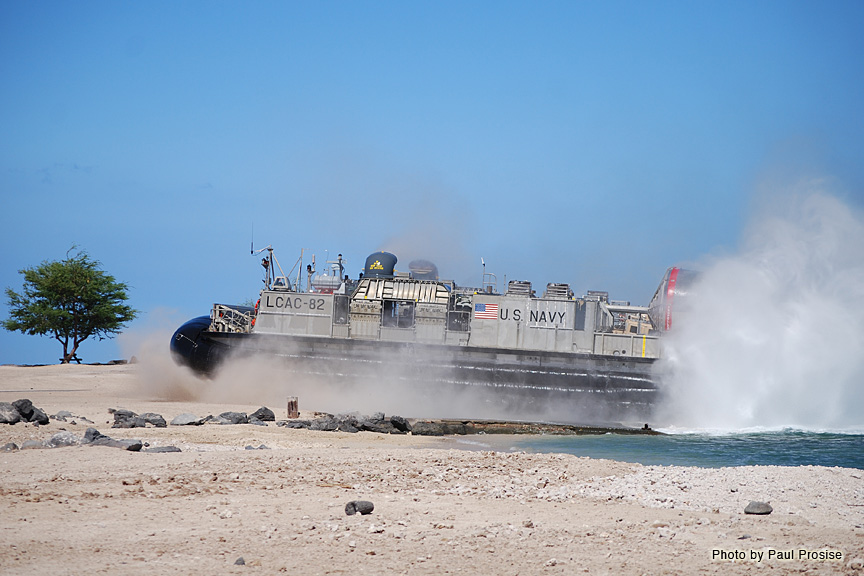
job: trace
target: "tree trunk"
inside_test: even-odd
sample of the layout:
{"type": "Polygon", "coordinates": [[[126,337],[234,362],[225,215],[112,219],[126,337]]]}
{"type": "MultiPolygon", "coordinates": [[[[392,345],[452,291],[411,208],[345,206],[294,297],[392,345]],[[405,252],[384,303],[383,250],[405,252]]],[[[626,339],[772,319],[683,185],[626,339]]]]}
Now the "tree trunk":
{"type": "Polygon", "coordinates": [[[60,334],[55,332],[55,338],[62,344],[63,348],[63,355],[61,359],[61,364],[70,364],[71,358],[75,353],[74,348],[71,354],[67,352],[69,343],[69,337],[61,338],[60,334]]]}
{"type": "MultiPolygon", "coordinates": [[[[76,355],[78,347],[80,343],[76,340],[74,340],[72,349],[67,355],[66,351],[66,347],[64,345],[64,356],[63,363],[67,364],[71,362],[76,355]]],[[[78,360],[79,365],[81,360],[78,360]]]]}

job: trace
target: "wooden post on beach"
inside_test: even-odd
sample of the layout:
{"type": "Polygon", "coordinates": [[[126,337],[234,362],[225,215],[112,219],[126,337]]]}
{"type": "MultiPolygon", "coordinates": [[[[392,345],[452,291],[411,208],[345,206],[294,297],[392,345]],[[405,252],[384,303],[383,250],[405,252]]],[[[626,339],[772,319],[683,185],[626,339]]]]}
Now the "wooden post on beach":
{"type": "Polygon", "coordinates": [[[287,399],[287,418],[299,418],[299,405],[297,397],[289,396],[287,399]]]}

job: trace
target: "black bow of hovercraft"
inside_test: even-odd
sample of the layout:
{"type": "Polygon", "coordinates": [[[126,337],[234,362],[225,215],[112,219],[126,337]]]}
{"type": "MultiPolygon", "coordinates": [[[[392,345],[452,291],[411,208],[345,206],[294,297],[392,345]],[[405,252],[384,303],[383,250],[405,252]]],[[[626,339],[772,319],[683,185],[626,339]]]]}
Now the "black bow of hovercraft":
{"type": "Polygon", "coordinates": [[[200,373],[211,373],[228,351],[225,346],[207,338],[203,333],[209,328],[211,320],[209,316],[200,316],[185,323],[175,331],[170,344],[170,349],[175,361],[179,364],[187,366],[200,373]]]}

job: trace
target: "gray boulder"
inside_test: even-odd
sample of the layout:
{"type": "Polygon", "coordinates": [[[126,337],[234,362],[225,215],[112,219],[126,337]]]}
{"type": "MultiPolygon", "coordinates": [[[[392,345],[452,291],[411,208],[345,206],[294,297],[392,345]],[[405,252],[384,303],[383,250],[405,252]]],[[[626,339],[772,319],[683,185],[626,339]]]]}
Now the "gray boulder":
{"type": "Polygon", "coordinates": [[[13,402],[12,404],[18,411],[21,416],[22,420],[29,421],[34,409],[32,402],[28,399],[20,399],[13,402]]]}
{"type": "Polygon", "coordinates": [[[357,418],[354,414],[341,414],[334,417],[334,418],[337,423],[337,430],[350,433],[355,433],[359,431],[359,424],[357,418]]]}
{"type": "Polygon", "coordinates": [[[52,448],[70,446],[78,445],[80,441],[79,438],[70,432],[66,431],[60,431],[53,435],[46,443],[46,447],[52,448]]]}
{"type": "Polygon", "coordinates": [[[422,436],[440,436],[444,435],[443,427],[440,423],[424,421],[416,421],[412,428],[412,434],[422,436]]]}
{"type": "Polygon", "coordinates": [[[142,413],[139,417],[144,420],[146,424],[150,424],[155,427],[160,428],[164,428],[168,426],[165,420],[160,414],[152,413],[142,413]]]}
{"type": "Polygon", "coordinates": [[[130,451],[140,451],[144,443],[140,440],[117,440],[104,435],[94,428],[88,428],[85,432],[85,436],[81,443],[93,446],[106,446],[119,448],[130,451]]]}
{"type": "Polygon", "coordinates": [[[86,429],[84,436],[82,440],[82,444],[88,444],[101,437],[105,436],[96,429],[91,427],[86,429]]]}
{"type": "Polygon", "coordinates": [[[139,427],[143,428],[146,427],[146,421],[142,418],[138,416],[126,419],[117,420],[112,424],[112,428],[135,428],[139,427]]]}
{"type": "Polygon", "coordinates": [[[463,422],[448,422],[426,421],[416,421],[412,426],[411,432],[413,435],[426,436],[459,435],[464,435],[468,433],[468,427],[463,422]]]}
{"type": "Polygon", "coordinates": [[[0,447],[0,452],[12,452],[17,451],[20,449],[18,445],[12,442],[10,442],[0,447]]]}
{"type": "Polygon", "coordinates": [[[361,430],[355,426],[350,421],[346,421],[342,420],[336,428],[340,432],[347,432],[350,434],[355,434],[361,430]]]}
{"type": "Polygon", "coordinates": [[[253,418],[265,422],[275,422],[275,415],[273,411],[266,407],[261,407],[250,415],[250,419],[253,418]]]}
{"type": "Polygon", "coordinates": [[[205,420],[203,418],[199,418],[195,415],[190,413],[184,413],[179,415],[172,420],[170,424],[173,426],[180,426],[191,425],[198,426],[203,424],[205,420]]]}
{"type": "Polygon", "coordinates": [[[326,416],[311,421],[309,428],[310,430],[323,431],[336,431],[339,427],[339,421],[331,416],[326,416]]]}
{"type": "Polygon", "coordinates": [[[249,422],[248,417],[246,413],[234,412],[225,412],[219,415],[220,424],[245,424],[249,422]]]}
{"type": "Polygon", "coordinates": [[[768,503],[757,501],[752,501],[745,507],[744,512],[745,514],[764,515],[770,514],[773,512],[773,508],[768,503]]]}
{"type": "Polygon", "coordinates": [[[114,423],[111,428],[127,428],[146,427],[146,420],[130,410],[122,409],[109,409],[109,412],[113,413],[114,417],[114,423]]]}
{"type": "Polygon", "coordinates": [[[400,416],[394,415],[390,417],[390,422],[395,428],[401,432],[405,433],[410,432],[412,428],[409,422],[404,418],[400,416]]]}
{"type": "Polygon", "coordinates": [[[114,439],[106,436],[102,436],[88,444],[91,446],[102,446],[118,448],[130,451],[141,451],[143,444],[142,440],[124,439],[114,439]]]}
{"type": "Polygon", "coordinates": [[[279,421],[275,424],[278,426],[293,429],[307,429],[311,427],[311,420],[286,420],[284,421],[279,421]]]}
{"type": "Polygon", "coordinates": [[[364,419],[358,423],[358,428],[361,430],[385,434],[400,434],[405,433],[397,429],[389,420],[378,420],[373,418],[371,419],[364,419]]]}
{"type": "Polygon", "coordinates": [[[72,413],[68,411],[62,410],[51,416],[50,418],[60,421],[66,422],[68,417],[69,418],[73,417],[72,413]]]}
{"type": "Polygon", "coordinates": [[[374,509],[374,505],[372,502],[360,500],[358,501],[351,501],[346,504],[345,511],[347,515],[353,515],[357,513],[364,515],[370,514],[374,509]]]}
{"type": "Polygon", "coordinates": [[[363,416],[358,418],[354,424],[359,430],[385,434],[403,434],[411,431],[411,426],[405,418],[395,415],[386,420],[384,412],[377,412],[369,416],[363,416]]]}
{"type": "Polygon", "coordinates": [[[35,440],[25,440],[20,447],[21,450],[34,449],[43,449],[47,447],[43,442],[35,440]]]}
{"type": "Polygon", "coordinates": [[[21,414],[13,404],[5,402],[0,402],[0,423],[9,424],[14,424],[21,421],[21,414]]]}
{"type": "Polygon", "coordinates": [[[48,415],[41,409],[34,407],[31,415],[28,421],[36,423],[40,425],[47,425],[50,421],[48,415]]]}

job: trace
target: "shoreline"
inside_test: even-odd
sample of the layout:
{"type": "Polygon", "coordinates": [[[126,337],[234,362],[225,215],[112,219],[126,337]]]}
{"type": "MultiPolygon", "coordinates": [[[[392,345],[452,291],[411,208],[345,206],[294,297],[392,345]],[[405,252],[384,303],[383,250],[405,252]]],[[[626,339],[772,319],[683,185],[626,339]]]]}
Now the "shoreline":
{"type": "Polygon", "coordinates": [[[141,439],[153,446],[177,445],[182,453],[137,453],[108,447],[82,446],[0,453],[0,574],[21,573],[37,559],[40,567],[61,573],[103,572],[189,574],[298,571],[311,574],[377,573],[386,574],[558,574],[591,573],[747,574],[756,566],[821,574],[859,572],[864,566],[864,477],[861,470],[844,468],[753,466],[714,469],[676,466],[650,466],[553,453],[505,452],[454,446],[454,438],[292,430],[274,426],[234,425],[170,426],[166,428],[113,428],[109,407],[161,413],[168,419],[185,411],[203,415],[230,410],[254,411],[262,404],[171,398],[141,388],[140,367],[133,365],[82,367],[0,368],[0,387],[18,390],[0,394],[3,403],[27,397],[50,415],[64,409],[94,422],[0,425],[0,444],[31,438],[45,439],[63,428],[80,437],[89,425],[116,439],[141,439]],[[842,560],[752,560],[749,555],[769,550],[832,550],[842,552],[842,560]],[[373,514],[346,516],[344,506],[355,499],[374,502],[373,514]],[[774,511],[765,517],[742,513],[750,500],[769,501],[774,511]],[[745,553],[746,560],[712,558],[717,551],[745,553]]]}

